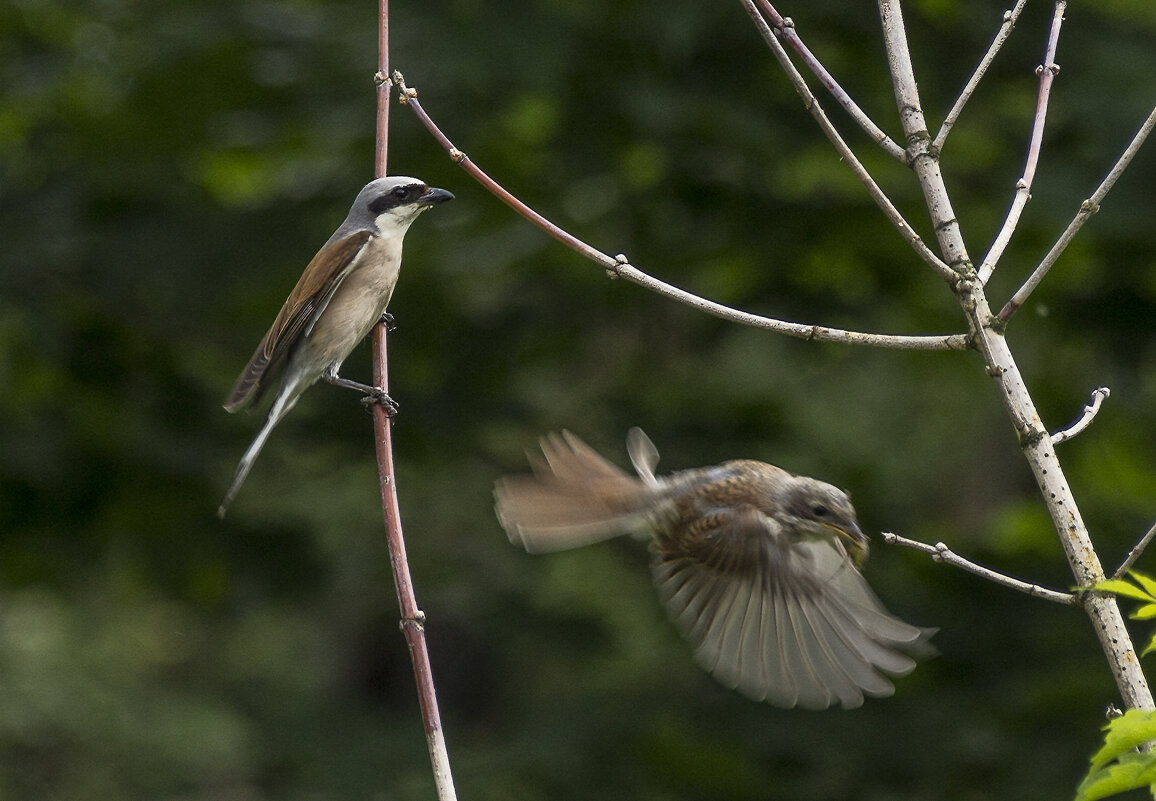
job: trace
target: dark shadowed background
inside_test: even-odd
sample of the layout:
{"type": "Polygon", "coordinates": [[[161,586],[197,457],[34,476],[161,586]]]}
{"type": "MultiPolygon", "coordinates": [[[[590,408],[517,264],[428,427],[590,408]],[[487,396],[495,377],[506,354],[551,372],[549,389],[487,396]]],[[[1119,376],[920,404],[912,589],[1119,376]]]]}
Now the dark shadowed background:
{"type": "MultiPolygon", "coordinates": [[[[301,0],[90,1],[12,0],[0,9],[0,797],[65,801],[431,799],[434,793],[383,539],[369,418],[350,391],[318,386],[276,431],[224,523],[213,512],[260,417],[226,415],[219,404],[303,268],[372,174],[376,4],[301,0]]],[[[893,612],[937,628],[940,656],[899,681],[896,695],[851,712],[781,711],[726,692],[695,667],[650,587],[644,546],[625,540],[537,558],[511,547],[492,516],[494,477],[522,469],[539,433],[566,426],[621,464],[627,427],[645,427],[670,471],[744,455],[848,487],[867,532],[893,529],[1055,588],[1072,579],[1007,421],[976,354],[886,352],[798,342],[721,322],[617,280],[549,240],[468,181],[403,109],[394,108],[390,166],[458,195],[414,225],[394,303],[390,355],[401,507],[460,796],[470,800],[1063,799],[1075,788],[1116,691],[1085,616],[993,586],[911,552],[876,545],[866,573],[893,612]]],[[[815,128],[738,3],[544,0],[393,2],[393,61],[457,145],[527,202],[590,242],[676,284],[733,306],[794,320],[893,333],[957,333],[964,325],[952,294],[901,242],[815,128]]],[[[1068,423],[1100,384],[1113,392],[1094,426],[1060,452],[1105,563],[1115,565],[1156,516],[1156,203],[1156,156],[1145,150],[1012,326],[1009,337],[1048,427],[1068,423]]],[[[1046,250],[1149,112],[1154,99],[1156,6],[1144,0],[1070,6],[1035,196],[990,288],[997,309],[1046,250]]],[[[1022,168],[1051,3],[1033,2],[944,150],[944,168],[971,252],[978,260],[1000,225],[1022,168]]],[[[895,137],[899,131],[873,4],[815,0],[779,8],[865,109],[895,137]]],[[[936,127],[995,32],[1005,3],[921,0],[905,8],[925,109],[936,127]]],[[[921,235],[933,241],[912,175],[871,146],[829,102],[832,116],[921,235]]],[[[369,379],[368,344],[346,363],[349,377],[369,379]]]]}

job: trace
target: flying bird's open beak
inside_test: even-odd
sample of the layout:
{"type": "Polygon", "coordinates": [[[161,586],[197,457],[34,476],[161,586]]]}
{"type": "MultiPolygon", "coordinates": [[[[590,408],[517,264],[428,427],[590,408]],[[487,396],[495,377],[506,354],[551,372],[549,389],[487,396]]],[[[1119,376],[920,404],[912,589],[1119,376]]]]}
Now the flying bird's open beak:
{"type": "Polygon", "coordinates": [[[444,189],[431,187],[420,196],[419,201],[423,206],[431,206],[454,199],[455,196],[450,192],[444,189]]]}
{"type": "Polygon", "coordinates": [[[845,543],[850,554],[856,566],[861,566],[867,560],[869,549],[869,540],[854,522],[850,524],[830,527],[845,543]]]}

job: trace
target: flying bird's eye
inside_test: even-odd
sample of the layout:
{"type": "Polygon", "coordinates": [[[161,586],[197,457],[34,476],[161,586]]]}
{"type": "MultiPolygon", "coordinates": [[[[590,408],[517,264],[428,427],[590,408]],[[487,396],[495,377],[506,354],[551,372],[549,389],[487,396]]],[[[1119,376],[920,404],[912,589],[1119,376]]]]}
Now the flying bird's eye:
{"type": "Polygon", "coordinates": [[[828,508],[822,504],[818,504],[812,507],[812,512],[815,517],[825,517],[829,512],[828,508]]]}

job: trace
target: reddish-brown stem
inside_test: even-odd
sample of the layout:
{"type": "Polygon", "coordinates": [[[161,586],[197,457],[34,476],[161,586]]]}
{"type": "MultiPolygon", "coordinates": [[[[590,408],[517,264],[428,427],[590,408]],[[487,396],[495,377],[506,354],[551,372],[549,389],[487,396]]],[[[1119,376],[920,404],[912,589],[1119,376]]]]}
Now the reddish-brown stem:
{"type": "Polygon", "coordinates": [[[392,79],[399,89],[399,102],[409,107],[427,130],[454,161],[496,197],[520,215],[551,236],[587,258],[592,260],[613,271],[617,263],[615,259],[601,252],[559,227],[524,203],[490,177],[478,167],[461,151],[457,149],[451,141],[432,120],[417,101],[417,91],[407,86],[400,71],[394,71],[392,79]]]}
{"type": "MultiPolygon", "coordinates": [[[[445,743],[424,629],[424,614],[417,605],[403,537],[393,458],[391,421],[383,404],[377,403],[372,408],[375,447],[379,471],[381,499],[391,566],[400,610],[400,623],[411,657],[438,801],[454,801],[456,796],[445,743]]],[[[389,110],[392,85],[389,79],[389,52],[388,41],[389,23],[388,0],[379,0],[379,64],[375,80],[377,91],[375,177],[384,177],[387,173],[389,110]]],[[[381,322],[372,330],[374,385],[388,393],[387,326],[381,322]]]]}
{"type": "Polygon", "coordinates": [[[378,70],[374,79],[376,87],[376,125],[375,148],[375,177],[385,177],[387,173],[389,120],[390,112],[390,98],[392,85],[389,79],[389,19],[388,0],[379,0],[379,21],[378,34],[379,56],[378,70]]]}
{"type": "MultiPolygon", "coordinates": [[[[451,801],[456,798],[442,727],[430,660],[424,630],[424,614],[417,605],[402,529],[393,462],[390,419],[382,404],[374,404],[373,411],[375,442],[379,471],[381,498],[392,572],[399,604],[401,629],[407,643],[413,665],[420,707],[439,801],[451,801]]],[[[375,385],[388,392],[387,355],[385,344],[385,326],[379,324],[373,332],[375,385]]]]}

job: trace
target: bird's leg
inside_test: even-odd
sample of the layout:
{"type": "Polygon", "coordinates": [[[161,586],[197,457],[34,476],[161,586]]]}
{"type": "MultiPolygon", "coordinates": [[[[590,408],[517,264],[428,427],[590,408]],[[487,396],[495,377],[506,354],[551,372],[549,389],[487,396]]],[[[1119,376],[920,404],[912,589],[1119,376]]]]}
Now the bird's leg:
{"type": "Polygon", "coordinates": [[[387,311],[383,311],[380,320],[381,323],[385,324],[388,331],[392,331],[396,330],[395,317],[387,311]]]}
{"type": "Polygon", "coordinates": [[[366,393],[366,397],[362,399],[362,404],[380,403],[384,408],[387,415],[391,417],[397,414],[399,408],[397,403],[383,389],[344,378],[338,375],[336,366],[331,365],[324,370],[322,376],[327,382],[337,386],[348,388],[366,393]]]}

